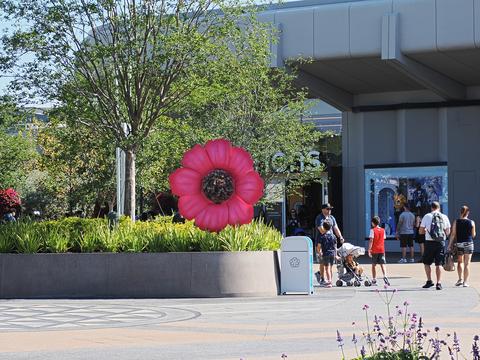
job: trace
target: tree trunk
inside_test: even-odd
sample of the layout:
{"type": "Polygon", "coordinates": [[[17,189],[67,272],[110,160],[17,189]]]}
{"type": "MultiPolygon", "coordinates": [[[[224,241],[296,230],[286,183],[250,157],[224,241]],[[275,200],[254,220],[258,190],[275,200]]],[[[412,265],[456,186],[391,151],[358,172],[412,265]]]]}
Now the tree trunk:
{"type": "Polygon", "coordinates": [[[135,188],[135,178],[136,174],[135,165],[135,161],[136,155],[134,150],[130,149],[125,151],[126,156],[125,157],[125,198],[124,209],[125,215],[129,216],[134,222],[135,220],[136,195],[135,188]]]}

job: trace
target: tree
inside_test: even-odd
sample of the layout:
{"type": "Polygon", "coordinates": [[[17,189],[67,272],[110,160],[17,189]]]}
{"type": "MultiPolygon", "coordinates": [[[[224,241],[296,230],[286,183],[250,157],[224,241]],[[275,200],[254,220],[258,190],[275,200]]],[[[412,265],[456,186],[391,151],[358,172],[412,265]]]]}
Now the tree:
{"type": "Polygon", "coordinates": [[[271,68],[270,63],[271,59],[270,48],[271,36],[266,32],[248,38],[234,45],[237,51],[220,63],[212,64],[208,88],[199,88],[190,95],[188,105],[183,108],[183,116],[193,127],[208,133],[209,138],[223,137],[229,140],[237,146],[243,147],[251,153],[259,172],[267,183],[279,178],[286,181],[290,188],[294,189],[310,181],[319,181],[324,167],[318,160],[307,156],[310,150],[315,149],[318,142],[324,134],[317,131],[310,125],[301,122],[301,118],[308,110],[305,93],[294,86],[295,70],[293,66],[288,70],[280,68],[271,68]]]}
{"type": "Polygon", "coordinates": [[[125,212],[135,217],[135,158],[139,148],[159,119],[177,112],[180,105],[192,91],[205,85],[212,63],[221,62],[234,50],[230,45],[243,37],[245,27],[261,33],[266,29],[256,24],[252,16],[245,16],[245,7],[239,8],[240,0],[107,0],[52,0],[48,2],[41,0],[4,0],[1,5],[7,17],[23,22],[24,27],[3,40],[9,63],[27,52],[35,55],[32,61],[16,62],[21,69],[13,85],[20,90],[33,89],[30,95],[62,103],[76,103],[82,116],[76,120],[93,128],[94,132],[110,140],[126,152],[126,179],[125,212]],[[122,123],[127,123],[129,130],[124,132],[122,123]]]}
{"type": "Polygon", "coordinates": [[[29,129],[20,125],[23,121],[24,124],[29,115],[28,111],[23,111],[19,108],[7,98],[0,99],[0,188],[6,188],[13,187],[23,194],[28,176],[36,164],[37,156],[33,134],[29,129]]]}
{"type": "MultiPolygon", "coordinates": [[[[88,213],[92,212],[93,204],[97,203],[102,204],[106,202],[113,203],[115,191],[115,145],[94,134],[91,128],[75,122],[74,114],[70,113],[68,107],[61,107],[49,113],[49,123],[38,134],[38,145],[41,150],[41,156],[39,162],[40,169],[46,173],[47,177],[42,190],[52,195],[52,203],[57,203],[56,212],[62,209],[70,214],[82,209],[88,213]]],[[[55,211],[46,210],[50,216],[55,215],[55,211]]]]}

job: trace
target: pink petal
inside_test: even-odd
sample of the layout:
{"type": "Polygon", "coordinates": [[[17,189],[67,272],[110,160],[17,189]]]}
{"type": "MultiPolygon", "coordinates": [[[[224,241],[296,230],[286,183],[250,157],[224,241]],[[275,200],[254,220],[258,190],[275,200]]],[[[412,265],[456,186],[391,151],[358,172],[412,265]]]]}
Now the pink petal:
{"type": "Polygon", "coordinates": [[[230,152],[229,169],[231,171],[235,178],[237,178],[240,176],[253,170],[253,161],[249,153],[245,149],[238,147],[233,147],[230,152]]]}
{"type": "Polygon", "coordinates": [[[231,145],[229,141],[222,139],[215,140],[209,140],[205,146],[206,153],[207,152],[212,164],[214,168],[224,169],[228,169],[230,156],[231,145]]]}
{"type": "Polygon", "coordinates": [[[227,205],[224,203],[219,204],[211,204],[207,207],[202,210],[195,218],[195,225],[201,229],[210,231],[219,232],[227,226],[228,222],[228,215],[229,213],[227,205]]]}
{"type": "Polygon", "coordinates": [[[193,195],[187,195],[179,197],[178,205],[179,211],[182,216],[187,219],[190,220],[194,218],[202,211],[206,208],[212,203],[205,198],[202,194],[197,194],[193,195]]]}
{"type": "Polygon", "coordinates": [[[254,213],[253,206],[244,202],[241,198],[234,194],[227,202],[228,210],[228,223],[232,225],[241,224],[246,224],[250,223],[253,218],[254,213]]]}
{"type": "Polygon", "coordinates": [[[182,161],[182,165],[187,168],[194,170],[204,176],[214,168],[207,153],[203,147],[197,144],[191,149],[184,154],[182,161]]]}
{"type": "Polygon", "coordinates": [[[264,184],[263,180],[257,172],[252,171],[237,179],[235,183],[235,190],[236,194],[240,197],[246,202],[253,205],[261,198],[263,194],[264,184]]]}
{"type": "Polygon", "coordinates": [[[178,196],[198,194],[201,190],[201,183],[202,179],[201,175],[197,172],[191,169],[187,168],[181,168],[174,171],[169,177],[170,185],[173,194],[178,196]]]}

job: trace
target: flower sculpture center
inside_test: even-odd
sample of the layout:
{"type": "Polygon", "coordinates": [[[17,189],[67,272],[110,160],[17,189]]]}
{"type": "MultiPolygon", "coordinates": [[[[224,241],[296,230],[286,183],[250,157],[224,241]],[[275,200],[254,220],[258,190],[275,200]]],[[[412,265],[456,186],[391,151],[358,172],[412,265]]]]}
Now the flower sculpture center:
{"type": "Polygon", "coordinates": [[[215,169],[203,178],[202,183],[202,190],[206,197],[210,200],[216,204],[219,204],[230,198],[234,192],[234,182],[232,177],[227,171],[219,169],[215,169]]]}

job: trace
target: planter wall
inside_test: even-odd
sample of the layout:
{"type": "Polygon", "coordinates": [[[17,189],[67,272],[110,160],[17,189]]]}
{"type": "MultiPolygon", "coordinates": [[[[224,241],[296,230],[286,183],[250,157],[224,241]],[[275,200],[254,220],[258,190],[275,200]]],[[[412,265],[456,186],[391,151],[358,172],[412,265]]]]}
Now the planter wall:
{"type": "Polygon", "coordinates": [[[0,254],[0,298],[150,298],[203,297],[260,296],[276,296],[279,292],[279,269],[277,251],[260,251],[258,252],[206,252],[184,253],[95,253],[79,254],[75,253],[59,254],[0,254]]]}

